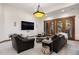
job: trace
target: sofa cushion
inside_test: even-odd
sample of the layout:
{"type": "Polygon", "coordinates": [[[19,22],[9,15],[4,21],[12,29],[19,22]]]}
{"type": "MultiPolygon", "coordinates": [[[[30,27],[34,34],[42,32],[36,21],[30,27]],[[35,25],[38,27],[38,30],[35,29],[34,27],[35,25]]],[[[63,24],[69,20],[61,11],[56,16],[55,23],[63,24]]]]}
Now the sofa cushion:
{"type": "Polygon", "coordinates": [[[22,36],[18,35],[17,36],[18,38],[23,39],[24,39],[22,36]]]}

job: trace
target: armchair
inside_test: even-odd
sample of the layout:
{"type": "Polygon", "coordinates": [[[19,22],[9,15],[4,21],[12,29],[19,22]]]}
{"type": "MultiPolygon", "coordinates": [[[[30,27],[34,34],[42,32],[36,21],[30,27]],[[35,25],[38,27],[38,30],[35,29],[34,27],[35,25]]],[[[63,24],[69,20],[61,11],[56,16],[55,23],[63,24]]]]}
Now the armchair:
{"type": "Polygon", "coordinates": [[[26,50],[30,49],[34,47],[34,40],[36,39],[32,38],[30,39],[21,37],[20,35],[14,34],[10,36],[12,41],[12,45],[13,47],[17,52],[18,53],[19,53],[26,50]]]}

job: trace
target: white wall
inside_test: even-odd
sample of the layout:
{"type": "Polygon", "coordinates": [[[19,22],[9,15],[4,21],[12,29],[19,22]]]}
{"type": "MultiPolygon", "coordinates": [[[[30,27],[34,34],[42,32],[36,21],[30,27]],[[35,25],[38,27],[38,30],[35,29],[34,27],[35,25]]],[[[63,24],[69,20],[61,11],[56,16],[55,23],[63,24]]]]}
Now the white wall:
{"type": "Polygon", "coordinates": [[[38,20],[36,24],[37,24],[36,29],[37,27],[37,33],[39,34],[44,32],[44,21],[43,23],[44,18],[36,18],[34,19],[38,20]]]}
{"type": "Polygon", "coordinates": [[[63,8],[63,10],[66,10],[63,12],[61,12],[62,9],[58,10],[54,12],[52,12],[47,15],[50,15],[46,18],[45,19],[46,21],[49,17],[51,19],[64,17],[75,16],[76,16],[75,21],[75,39],[78,40],[79,40],[79,26],[78,28],[79,22],[79,8],[78,7],[74,8],[76,7],[73,7],[74,9],[67,7],[69,8],[63,8]]]}
{"type": "Polygon", "coordinates": [[[43,32],[43,30],[41,30],[42,25],[41,24],[42,24],[42,21],[40,19],[34,17],[34,16],[32,16],[32,14],[30,14],[26,11],[25,10],[21,10],[17,8],[9,5],[0,5],[0,38],[2,38],[2,39],[0,39],[0,41],[7,40],[8,39],[10,34],[17,33],[17,34],[23,34],[23,36],[32,36],[32,35],[36,35],[36,34],[41,33],[43,32]],[[28,30],[21,30],[21,21],[29,21],[29,22],[34,22],[34,30],[29,30],[29,31],[28,30]],[[16,22],[16,26],[14,24],[16,22]],[[4,37],[2,38],[2,37],[4,37]],[[3,34],[4,33],[4,34],[3,34]],[[3,35],[2,34],[3,34],[3,35]],[[3,39],[4,38],[4,39],[3,39]]]}
{"type": "Polygon", "coordinates": [[[0,40],[1,42],[4,38],[4,15],[3,10],[3,6],[4,5],[0,4],[0,40]]]}
{"type": "MultiPolygon", "coordinates": [[[[6,36],[6,38],[8,38],[8,35],[12,33],[24,34],[24,36],[32,36],[32,35],[36,35],[38,33],[37,31],[39,27],[38,26],[39,24],[36,23],[40,23],[39,21],[32,16],[32,14],[29,14],[25,11],[24,10],[20,10],[16,8],[11,6],[7,6],[7,5],[5,6],[5,36],[6,36]],[[27,30],[21,30],[21,21],[29,21],[29,22],[34,22],[34,30],[29,30],[28,32],[27,30]],[[16,26],[14,26],[14,22],[16,22],[16,26]],[[37,26],[37,27],[36,26],[37,26]]],[[[40,29],[39,30],[40,30],[40,29]]]]}

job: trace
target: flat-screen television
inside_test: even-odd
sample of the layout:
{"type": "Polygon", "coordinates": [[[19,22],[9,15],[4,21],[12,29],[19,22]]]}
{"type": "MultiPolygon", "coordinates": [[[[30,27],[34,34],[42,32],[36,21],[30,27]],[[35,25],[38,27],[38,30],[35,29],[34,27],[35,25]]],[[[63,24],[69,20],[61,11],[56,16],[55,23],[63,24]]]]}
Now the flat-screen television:
{"type": "Polygon", "coordinates": [[[21,21],[21,30],[34,30],[34,22],[33,22],[21,21]]]}

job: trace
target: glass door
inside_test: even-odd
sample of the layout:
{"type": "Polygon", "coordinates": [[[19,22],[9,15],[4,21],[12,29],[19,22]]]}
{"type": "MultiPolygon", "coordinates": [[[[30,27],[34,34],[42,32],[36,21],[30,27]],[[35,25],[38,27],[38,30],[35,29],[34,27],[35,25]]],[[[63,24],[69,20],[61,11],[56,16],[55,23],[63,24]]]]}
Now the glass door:
{"type": "Polygon", "coordinates": [[[57,31],[56,32],[58,33],[63,31],[63,24],[62,19],[57,19],[57,27],[56,25],[57,29],[56,27],[57,31]]]}
{"type": "Polygon", "coordinates": [[[65,31],[68,35],[68,39],[72,39],[73,35],[73,22],[72,18],[67,18],[69,19],[65,19],[65,23],[66,27],[65,25],[65,31]]]}
{"type": "Polygon", "coordinates": [[[60,18],[52,20],[45,21],[44,24],[44,30],[46,34],[55,34],[61,32],[67,33],[68,34],[68,38],[72,40],[75,40],[75,16],[71,16],[73,17],[68,17],[60,18]]]}
{"type": "Polygon", "coordinates": [[[51,30],[51,34],[53,34],[54,36],[55,32],[55,21],[53,19],[51,22],[51,28],[50,26],[51,30]]]}

